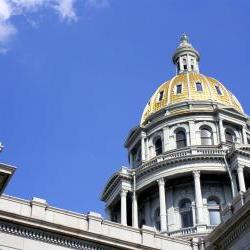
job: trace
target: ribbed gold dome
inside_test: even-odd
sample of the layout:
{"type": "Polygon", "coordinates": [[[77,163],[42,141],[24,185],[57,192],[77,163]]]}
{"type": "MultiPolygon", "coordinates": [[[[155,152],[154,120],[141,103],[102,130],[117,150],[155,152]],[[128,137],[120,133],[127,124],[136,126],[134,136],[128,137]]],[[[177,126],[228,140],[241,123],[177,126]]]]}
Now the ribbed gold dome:
{"type": "Polygon", "coordinates": [[[141,125],[151,115],[156,112],[171,105],[179,103],[186,101],[211,101],[234,109],[243,114],[243,110],[241,105],[234,95],[222,84],[214,78],[208,77],[196,72],[187,72],[185,73],[179,74],[174,77],[170,80],[163,83],[156,91],[150,99],[144,110],[141,121],[141,125]],[[181,93],[176,93],[177,89],[177,85],[181,85],[181,93]],[[202,86],[202,90],[198,91],[197,88],[197,83],[202,86]]]}

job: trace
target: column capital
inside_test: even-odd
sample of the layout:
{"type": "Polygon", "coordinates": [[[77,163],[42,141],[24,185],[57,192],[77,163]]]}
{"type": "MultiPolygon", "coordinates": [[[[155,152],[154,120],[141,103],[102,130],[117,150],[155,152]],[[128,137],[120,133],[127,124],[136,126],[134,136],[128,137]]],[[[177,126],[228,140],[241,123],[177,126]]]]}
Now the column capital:
{"type": "Polygon", "coordinates": [[[157,180],[159,186],[163,185],[164,186],[165,185],[165,181],[163,177],[157,180]]]}
{"type": "Polygon", "coordinates": [[[199,170],[195,170],[194,172],[193,170],[193,174],[194,178],[200,178],[200,171],[199,170]]]}
{"type": "Polygon", "coordinates": [[[128,191],[129,190],[127,190],[123,188],[122,188],[120,192],[121,197],[122,196],[125,196],[126,198],[128,191]]]}
{"type": "Polygon", "coordinates": [[[237,170],[237,172],[243,172],[244,166],[242,165],[238,165],[237,170]]]}

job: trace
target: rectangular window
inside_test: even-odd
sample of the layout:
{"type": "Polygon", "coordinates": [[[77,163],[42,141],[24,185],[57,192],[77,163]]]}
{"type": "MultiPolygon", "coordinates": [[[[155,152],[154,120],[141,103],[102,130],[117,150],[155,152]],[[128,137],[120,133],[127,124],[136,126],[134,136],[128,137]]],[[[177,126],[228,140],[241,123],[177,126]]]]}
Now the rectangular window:
{"type": "Polygon", "coordinates": [[[163,97],[164,91],[160,91],[158,101],[162,101],[163,97]]]}
{"type": "Polygon", "coordinates": [[[216,85],[215,87],[218,95],[222,95],[222,92],[219,86],[216,85]]]}
{"type": "Polygon", "coordinates": [[[178,94],[182,93],[182,84],[178,84],[176,87],[176,94],[178,94]]]}
{"type": "Polygon", "coordinates": [[[203,91],[202,84],[199,82],[197,82],[196,85],[196,90],[199,91],[203,91]]]}
{"type": "Polygon", "coordinates": [[[184,70],[187,70],[187,66],[188,65],[184,64],[184,70]]]}

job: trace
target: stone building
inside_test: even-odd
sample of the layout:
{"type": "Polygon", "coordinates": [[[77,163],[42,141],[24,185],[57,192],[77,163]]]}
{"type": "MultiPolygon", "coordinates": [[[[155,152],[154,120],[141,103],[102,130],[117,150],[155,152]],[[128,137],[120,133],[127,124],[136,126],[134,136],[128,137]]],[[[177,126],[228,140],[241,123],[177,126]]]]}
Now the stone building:
{"type": "MultiPolygon", "coordinates": [[[[103,219],[100,214],[91,212],[87,215],[74,213],[49,206],[46,201],[38,198],[28,201],[4,195],[0,199],[0,250],[20,249],[24,250],[45,249],[172,249],[250,249],[250,192],[245,190],[250,187],[250,122],[237,98],[220,82],[214,78],[202,75],[199,69],[200,54],[190,43],[187,36],[183,35],[172,59],[176,69],[176,75],[159,86],[146,105],[139,125],[131,129],[124,145],[128,151],[129,167],[123,167],[111,176],[106,184],[101,196],[106,205],[107,219],[103,219]]],[[[0,168],[0,190],[3,191],[14,171],[13,167],[2,164],[0,168]]]]}

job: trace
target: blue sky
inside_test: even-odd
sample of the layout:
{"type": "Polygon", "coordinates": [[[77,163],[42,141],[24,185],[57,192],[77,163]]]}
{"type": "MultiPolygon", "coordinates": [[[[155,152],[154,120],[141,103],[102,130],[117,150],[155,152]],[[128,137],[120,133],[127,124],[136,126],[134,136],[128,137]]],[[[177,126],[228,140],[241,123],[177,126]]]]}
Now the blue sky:
{"type": "Polygon", "coordinates": [[[9,0],[0,0],[0,70],[1,74],[0,93],[0,140],[5,147],[0,156],[2,162],[17,166],[18,169],[5,192],[18,197],[30,199],[34,196],[46,199],[51,205],[80,212],[97,211],[103,213],[104,204],[99,201],[99,195],[108,177],[123,165],[127,166],[127,156],[123,144],[130,128],[138,124],[145,104],[159,84],[175,75],[175,69],[171,61],[171,56],[178,43],[179,36],[184,32],[189,35],[191,42],[201,55],[200,70],[206,75],[215,77],[222,82],[238,97],[246,112],[250,113],[249,85],[250,49],[249,16],[250,0],[196,0],[190,1],[178,0],[9,0]]]}

